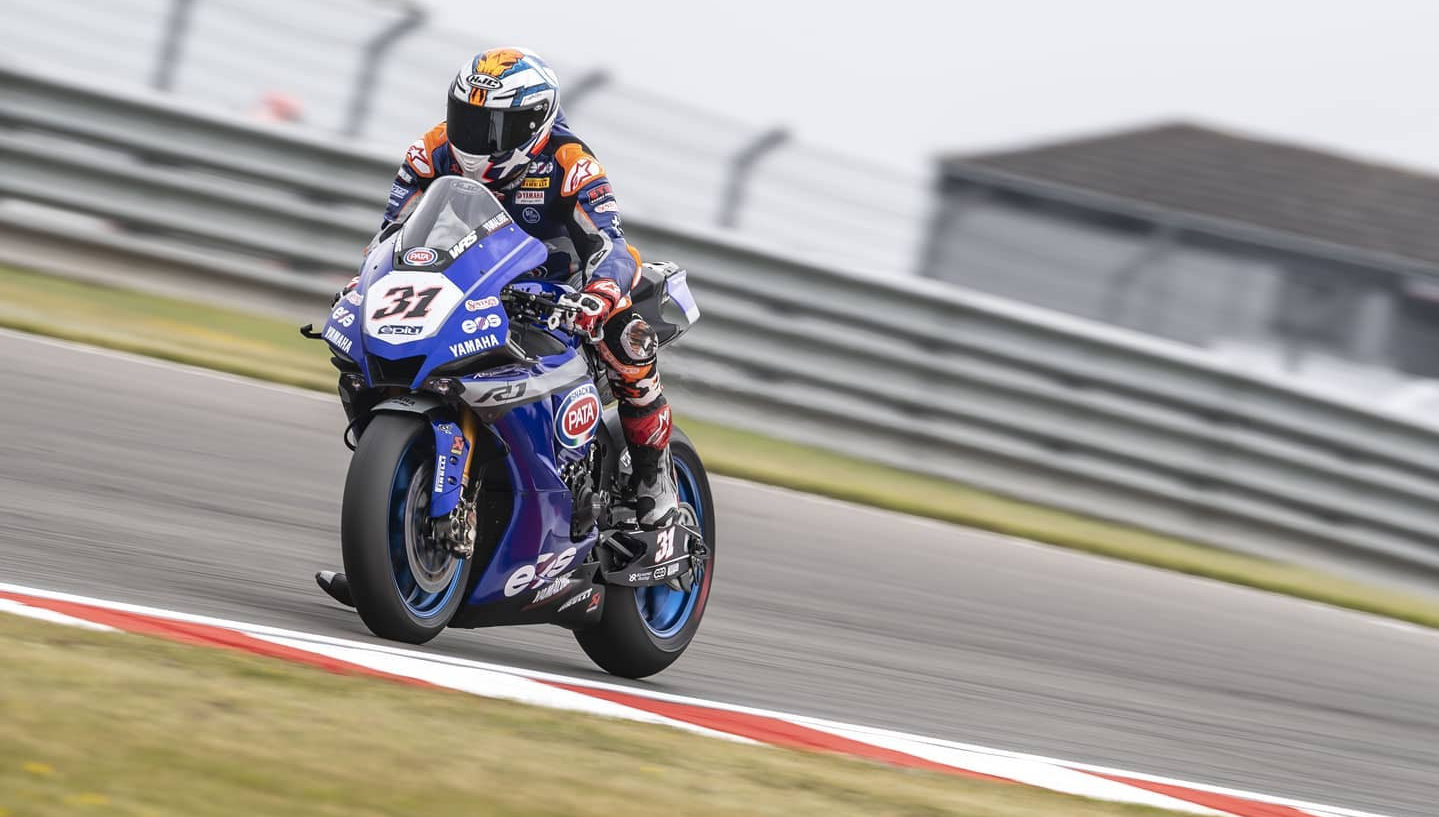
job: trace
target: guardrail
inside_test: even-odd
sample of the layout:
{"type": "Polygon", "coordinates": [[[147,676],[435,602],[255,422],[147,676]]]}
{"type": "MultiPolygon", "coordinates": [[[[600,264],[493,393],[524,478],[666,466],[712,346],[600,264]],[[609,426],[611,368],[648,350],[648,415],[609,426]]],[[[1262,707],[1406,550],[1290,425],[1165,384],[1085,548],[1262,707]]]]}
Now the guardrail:
{"type": "MultiPolygon", "coordinates": [[[[447,24],[439,7],[409,0],[328,0],[300,3],[277,0],[127,0],[79,4],[36,0],[5,0],[6,48],[0,61],[58,72],[85,72],[96,54],[106,54],[102,81],[106,88],[156,86],[193,108],[284,118],[293,130],[347,140],[357,136],[385,146],[389,162],[444,115],[443,93],[459,65],[481,48],[504,44],[501,20],[477,30],[447,24]],[[427,11],[434,23],[414,26],[427,11]]],[[[775,123],[746,120],[755,112],[697,95],[661,96],[608,73],[603,65],[567,64],[562,50],[547,54],[560,75],[566,114],[621,183],[627,216],[684,227],[690,224],[729,225],[726,231],[822,264],[859,264],[891,274],[911,274],[934,203],[930,169],[891,155],[841,153],[801,139],[770,140],[775,123]],[[868,240],[854,245],[847,239],[856,231],[866,231],[868,240]]],[[[651,63],[662,74],[670,58],[657,56],[651,63]]]]}
{"type": "MultiPolygon", "coordinates": [[[[710,233],[678,231],[627,221],[628,232],[647,256],[673,258],[688,265],[706,320],[666,357],[666,378],[678,388],[680,409],[701,416],[1239,550],[1432,587],[1439,563],[1439,430],[1341,400],[1233,370],[1193,349],[920,280],[881,281],[785,260],[710,233]]],[[[184,111],[146,94],[123,95],[0,68],[0,196],[93,216],[111,228],[87,230],[9,217],[9,227],[143,258],[189,263],[196,275],[219,275],[308,297],[330,292],[348,276],[377,221],[394,159],[350,152],[250,123],[184,111]]]]}

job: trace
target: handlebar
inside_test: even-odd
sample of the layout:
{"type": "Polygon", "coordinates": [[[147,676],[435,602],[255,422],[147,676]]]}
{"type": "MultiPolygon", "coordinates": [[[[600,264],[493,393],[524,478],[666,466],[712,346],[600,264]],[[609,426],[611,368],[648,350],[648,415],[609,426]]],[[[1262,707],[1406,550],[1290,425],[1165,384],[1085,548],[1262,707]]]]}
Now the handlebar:
{"type": "Polygon", "coordinates": [[[548,296],[506,287],[501,293],[501,299],[507,303],[517,305],[516,313],[522,316],[533,318],[544,323],[546,327],[552,330],[560,330],[569,331],[565,327],[566,318],[572,318],[577,311],[572,307],[561,304],[555,299],[548,296]]]}

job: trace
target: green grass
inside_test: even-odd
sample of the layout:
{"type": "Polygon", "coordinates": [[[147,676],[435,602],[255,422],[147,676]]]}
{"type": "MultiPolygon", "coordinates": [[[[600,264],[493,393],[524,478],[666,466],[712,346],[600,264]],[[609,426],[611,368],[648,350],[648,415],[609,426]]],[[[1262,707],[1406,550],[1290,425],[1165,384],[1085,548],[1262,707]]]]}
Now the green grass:
{"type": "MultiPolygon", "coordinates": [[[[836,453],[683,417],[680,422],[698,446],[711,471],[932,518],[969,525],[1080,550],[1366,611],[1439,628],[1439,602],[1406,596],[1298,567],[1221,550],[1125,525],[1008,498],[954,482],[875,464],[836,453]]],[[[177,300],[0,268],[0,325],[329,392],[334,390],[334,373],[322,344],[301,338],[291,322],[177,300]]],[[[316,303],[316,320],[325,315],[324,302],[316,303]]]]}
{"type": "Polygon", "coordinates": [[[365,677],[337,675],[277,660],[123,634],[93,632],[0,614],[0,666],[5,667],[0,707],[0,817],[94,814],[128,817],[298,815],[526,815],[823,815],[833,817],[964,815],[971,817],[1136,817],[1171,813],[1061,795],[1027,787],[896,768],[834,756],[731,743],[658,726],[580,715],[365,677]]]}

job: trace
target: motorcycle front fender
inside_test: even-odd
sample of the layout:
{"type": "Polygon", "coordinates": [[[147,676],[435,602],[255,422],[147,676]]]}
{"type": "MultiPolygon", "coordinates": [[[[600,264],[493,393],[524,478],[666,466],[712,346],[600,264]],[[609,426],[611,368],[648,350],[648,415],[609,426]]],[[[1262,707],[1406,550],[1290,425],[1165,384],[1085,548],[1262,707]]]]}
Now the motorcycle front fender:
{"type": "Polygon", "coordinates": [[[468,458],[470,445],[459,425],[448,417],[449,411],[441,400],[431,395],[411,394],[389,398],[376,405],[372,412],[421,414],[431,426],[435,442],[434,478],[431,488],[429,516],[435,518],[446,516],[456,508],[461,497],[463,467],[468,458]]]}

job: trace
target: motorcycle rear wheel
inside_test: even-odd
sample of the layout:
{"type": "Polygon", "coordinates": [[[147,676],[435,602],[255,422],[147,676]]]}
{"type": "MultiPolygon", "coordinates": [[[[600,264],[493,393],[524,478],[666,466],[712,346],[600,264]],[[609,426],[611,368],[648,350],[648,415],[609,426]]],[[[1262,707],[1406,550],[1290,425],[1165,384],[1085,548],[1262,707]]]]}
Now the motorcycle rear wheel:
{"type": "Polygon", "coordinates": [[[611,674],[628,678],[641,678],[660,672],[678,659],[694,638],[705,610],[714,573],[716,528],[713,498],[705,470],[693,445],[683,433],[676,429],[670,443],[680,501],[692,508],[710,555],[688,592],[675,591],[665,586],[642,588],[608,585],[601,620],[593,626],[574,633],[581,647],[596,664],[611,674]]]}
{"type": "Polygon", "coordinates": [[[428,511],[434,456],[434,438],[428,421],[417,415],[381,414],[371,421],[359,440],[348,471],[342,507],[341,538],[344,566],[356,609],[367,627],[379,637],[416,644],[430,641],[445,628],[461,604],[473,560],[457,558],[430,535],[428,511]]]}

